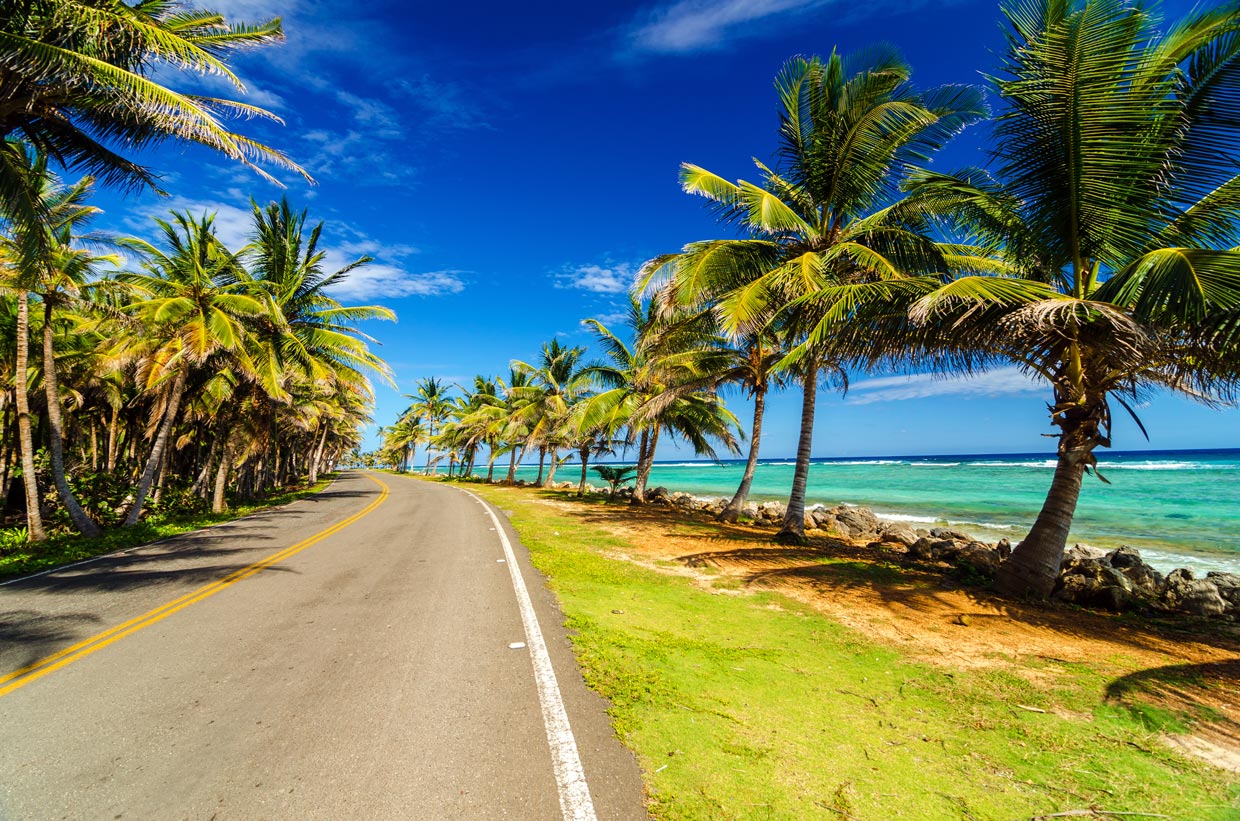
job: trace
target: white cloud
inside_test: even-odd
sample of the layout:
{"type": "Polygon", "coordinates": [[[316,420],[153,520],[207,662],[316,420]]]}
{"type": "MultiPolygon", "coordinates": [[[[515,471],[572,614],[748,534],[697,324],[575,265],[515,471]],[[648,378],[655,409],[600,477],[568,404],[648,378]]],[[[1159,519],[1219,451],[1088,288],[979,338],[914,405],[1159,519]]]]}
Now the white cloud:
{"type": "Polygon", "coordinates": [[[640,51],[667,53],[687,52],[718,47],[730,39],[754,33],[753,26],[766,19],[780,14],[801,12],[828,4],[832,0],[676,0],[671,3],[650,10],[631,26],[629,36],[632,47],[640,51]]]}
{"type": "MultiPolygon", "coordinates": [[[[333,297],[343,300],[357,300],[372,303],[413,296],[437,296],[460,293],[466,287],[461,271],[449,270],[413,273],[396,266],[380,262],[374,262],[353,270],[343,282],[330,289],[333,297]]],[[[335,263],[333,256],[328,254],[329,270],[335,270],[342,266],[335,263]]]]}
{"type": "MultiPolygon", "coordinates": [[[[345,301],[362,300],[372,303],[412,296],[435,296],[460,293],[466,284],[461,271],[447,270],[424,272],[409,272],[395,262],[418,252],[416,248],[405,244],[386,245],[342,221],[331,221],[327,226],[321,248],[325,254],[322,268],[329,273],[339,270],[363,256],[372,256],[376,260],[350,272],[344,281],[331,288],[332,296],[345,301]],[[332,244],[332,235],[349,237],[332,244]]],[[[168,219],[170,210],[187,212],[196,217],[205,212],[214,213],[216,234],[229,249],[237,250],[249,242],[252,231],[252,211],[226,202],[193,199],[177,196],[140,210],[123,221],[127,229],[159,245],[152,218],[168,219]]]]}
{"type": "Polygon", "coordinates": [[[595,264],[581,265],[567,268],[556,275],[557,287],[589,291],[595,293],[611,294],[626,293],[633,287],[637,266],[627,263],[607,263],[603,265],[595,264]]]}
{"type": "Polygon", "coordinates": [[[946,396],[991,397],[1046,392],[1047,385],[1044,380],[1026,374],[1015,367],[1004,367],[973,376],[956,376],[940,377],[930,374],[884,377],[866,380],[852,385],[845,402],[855,405],[946,396]]]}

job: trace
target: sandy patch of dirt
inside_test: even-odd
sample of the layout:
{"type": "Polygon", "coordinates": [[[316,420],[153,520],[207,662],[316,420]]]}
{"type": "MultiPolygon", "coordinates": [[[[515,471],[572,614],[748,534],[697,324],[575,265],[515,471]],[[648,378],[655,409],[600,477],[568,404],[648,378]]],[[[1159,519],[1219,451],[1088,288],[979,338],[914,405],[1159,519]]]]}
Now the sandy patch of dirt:
{"type": "Polygon", "coordinates": [[[771,541],[774,531],[745,525],[729,526],[662,508],[601,505],[584,506],[543,496],[537,502],[559,509],[627,541],[633,548],[618,557],[661,571],[691,576],[700,587],[718,593],[760,589],[779,591],[874,639],[896,647],[913,659],[958,669],[1004,667],[1035,681],[1052,682],[1065,664],[1087,663],[1113,680],[1107,692],[1116,699],[1134,699],[1180,711],[1195,711],[1204,717],[1192,736],[1168,737],[1177,748],[1240,772],[1240,629],[1235,625],[1179,619],[1135,619],[1085,611],[1055,604],[1014,602],[952,583],[938,567],[905,564],[899,549],[880,549],[823,536],[802,547],[785,547],[771,541]]]}

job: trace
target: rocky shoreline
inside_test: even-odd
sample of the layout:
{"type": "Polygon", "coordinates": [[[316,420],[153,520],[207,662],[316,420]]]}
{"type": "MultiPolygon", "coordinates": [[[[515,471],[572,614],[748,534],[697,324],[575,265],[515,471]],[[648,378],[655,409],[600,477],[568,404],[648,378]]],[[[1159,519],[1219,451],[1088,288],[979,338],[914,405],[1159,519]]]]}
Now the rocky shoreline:
{"type": "MultiPolygon", "coordinates": [[[[1146,563],[1135,548],[1125,546],[1109,551],[1078,543],[1064,552],[1059,579],[1050,598],[1080,606],[1112,610],[1175,613],[1240,621],[1240,574],[1212,571],[1197,579],[1192,569],[1182,568],[1163,574],[1146,563]]],[[[829,508],[815,508],[805,513],[805,530],[858,542],[899,553],[902,560],[936,564],[949,572],[983,582],[992,579],[1013,549],[1008,539],[988,543],[951,528],[911,528],[907,523],[884,521],[867,508],[840,505],[829,508]]],[[[716,515],[728,504],[726,499],[703,499],[657,486],[647,492],[647,502],[689,513],[716,515]]],[[[741,515],[753,526],[775,529],[781,525],[787,510],[782,502],[747,503],[741,515]]],[[[572,482],[555,483],[554,489],[571,490],[578,486],[572,482]]],[[[631,488],[617,490],[616,499],[631,499],[631,488]]],[[[591,494],[610,495],[609,489],[587,486],[591,494]]]]}

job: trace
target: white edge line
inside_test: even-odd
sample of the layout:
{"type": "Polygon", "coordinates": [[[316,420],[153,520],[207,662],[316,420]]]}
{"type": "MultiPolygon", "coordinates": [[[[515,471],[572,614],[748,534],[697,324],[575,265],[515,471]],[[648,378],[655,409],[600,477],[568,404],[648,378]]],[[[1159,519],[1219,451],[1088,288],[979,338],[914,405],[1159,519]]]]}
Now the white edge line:
{"type": "Polygon", "coordinates": [[[537,618],[507,533],[490,505],[472,492],[458,488],[481,503],[496,527],[506,558],[529,648],[548,741],[550,748],[563,816],[566,821],[598,821],[575,741],[555,674],[537,618]]]}
{"type": "MultiPolygon", "coordinates": [[[[297,499],[282,505],[267,508],[239,517],[216,523],[150,542],[123,548],[115,551],[65,565],[61,565],[9,580],[0,582],[0,587],[6,586],[41,577],[53,573],[63,571],[119,556],[125,555],[132,551],[150,547],[208,531],[214,528],[247,520],[274,510],[282,509],[303,500],[297,499]]],[[[334,485],[338,479],[337,475],[324,488],[313,495],[324,492],[334,485]]]]}

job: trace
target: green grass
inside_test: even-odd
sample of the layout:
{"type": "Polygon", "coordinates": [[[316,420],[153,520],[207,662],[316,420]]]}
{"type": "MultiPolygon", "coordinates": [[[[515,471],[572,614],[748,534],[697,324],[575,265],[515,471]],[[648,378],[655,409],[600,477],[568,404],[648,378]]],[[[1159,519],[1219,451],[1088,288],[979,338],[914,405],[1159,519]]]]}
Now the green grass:
{"type": "MultiPolygon", "coordinates": [[[[1184,718],[1157,708],[1118,705],[1105,700],[1106,676],[1088,665],[1058,665],[1053,685],[1037,685],[1009,671],[953,671],[918,663],[778,594],[718,595],[676,575],[665,575],[602,555],[626,543],[571,516],[535,503],[527,492],[483,486],[471,488],[513,513],[511,520],[560,600],[587,682],[610,700],[612,720],[622,740],[638,755],[646,781],[651,812],[658,819],[1026,819],[1036,815],[1090,808],[1198,820],[1240,818],[1240,788],[1227,774],[1176,754],[1156,740],[1158,730],[1183,730],[1184,718]],[[1017,704],[1048,711],[1041,713],[1018,709],[1017,704]]],[[[898,568],[838,563],[849,579],[890,581],[898,568]]]]}
{"type": "Polygon", "coordinates": [[[332,479],[328,477],[309,487],[292,490],[260,501],[236,507],[223,514],[199,513],[177,516],[162,516],[156,521],[143,521],[131,528],[118,528],[106,531],[98,538],[89,539],[74,535],[58,535],[39,543],[25,543],[0,550],[0,580],[16,577],[53,568],[166,538],[235,519],[300,499],[318,492],[327,486],[332,479]]]}

